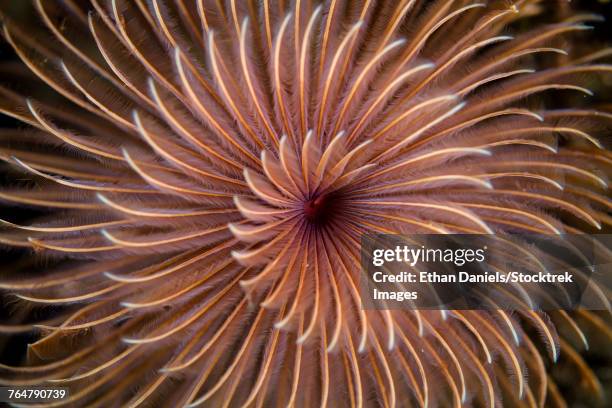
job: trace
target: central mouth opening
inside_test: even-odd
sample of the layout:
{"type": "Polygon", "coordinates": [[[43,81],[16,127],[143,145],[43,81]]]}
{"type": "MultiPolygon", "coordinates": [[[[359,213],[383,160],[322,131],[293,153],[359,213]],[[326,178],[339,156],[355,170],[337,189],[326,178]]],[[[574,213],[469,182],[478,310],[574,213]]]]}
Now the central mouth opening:
{"type": "Polygon", "coordinates": [[[332,197],[328,194],[322,194],[313,197],[308,200],[304,202],[303,210],[306,217],[310,222],[319,224],[325,222],[332,215],[333,211],[333,201],[332,197]]]}

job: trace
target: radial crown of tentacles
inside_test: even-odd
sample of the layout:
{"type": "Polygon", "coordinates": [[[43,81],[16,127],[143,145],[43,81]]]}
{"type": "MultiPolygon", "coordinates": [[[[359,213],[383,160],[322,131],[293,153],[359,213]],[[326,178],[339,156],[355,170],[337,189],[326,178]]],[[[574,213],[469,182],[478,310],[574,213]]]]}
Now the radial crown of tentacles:
{"type": "Polygon", "coordinates": [[[23,64],[2,66],[12,85],[0,87],[0,111],[28,126],[0,131],[0,156],[10,170],[12,185],[0,191],[4,203],[43,210],[32,221],[18,223],[8,210],[3,217],[0,243],[34,251],[4,272],[0,284],[8,296],[17,295],[14,325],[0,328],[11,333],[34,330],[37,335],[22,366],[0,365],[0,382],[7,384],[68,386],[71,397],[54,405],[101,406],[386,406],[539,405],[562,398],[545,368],[561,354],[580,372],[590,393],[601,393],[600,384],[576,350],[589,346],[583,328],[611,334],[604,318],[589,312],[548,316],[539,312],[364,310],[359,289],[361,235],[368,233],[419,234],[528,232],[554,234],[597,231],[610,225],[607,177],[612,159],[600,141],[612,114],[586,106],[592,92],[584,86],[612,69],[601,61],[610,55],[609,49],[589,51],[572,45],[598,16],[561,11],[550,1],[393,1],[195,1],[33,1],[40,23],[25,23],[3,6],[3,35],[23,64]]]}

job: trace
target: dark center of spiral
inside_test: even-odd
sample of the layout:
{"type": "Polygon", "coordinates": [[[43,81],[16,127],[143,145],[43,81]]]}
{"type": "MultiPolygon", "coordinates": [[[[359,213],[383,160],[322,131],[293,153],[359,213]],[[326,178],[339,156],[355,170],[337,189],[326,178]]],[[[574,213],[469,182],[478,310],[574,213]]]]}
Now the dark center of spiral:
{"type": "Polygon", "coordinates": [[[303,208],[305,216],[310,222],[319,224],[324,222],[329,219],[329,218],[333,212],[334,202],[333,198],[328,194],[320,194],[312,197],[308,200],[304,202],[303,208]]]}

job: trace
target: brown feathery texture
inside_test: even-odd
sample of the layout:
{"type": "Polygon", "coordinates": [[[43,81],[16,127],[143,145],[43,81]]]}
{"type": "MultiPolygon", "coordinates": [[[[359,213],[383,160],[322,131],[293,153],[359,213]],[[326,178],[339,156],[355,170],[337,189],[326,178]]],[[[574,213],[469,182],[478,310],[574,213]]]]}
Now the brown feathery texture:
{"type": "Polygon", "coordinates": [[[44,321],[0,328],[8,332],[36,330],[41,337],[29,346],[24,366],[0,365],[0,383],[69,386],[71,398],[52,406],[298,406],[363,407],[531,405],[562,404],[562,395],[547,374],[547,364],[566,354],[590,393],[601,394],[601,385],[574,348],[588,343],[581,325],[611,340],[607,318],[583,311],[575,318],[564,312],[552,318],[537,312],[363,310],[358,288],[360,239],[363,233],[480,233],[529,232],[552,234],[600,230],[610,225],[608,186],[612,157],[599,139],[612,114],[586,107],[564,106],[559,102],[572,93],[591,94],[586,81],[612,69],[600,61],[610,50],[568,56],[571,42],[596,16],[587,13],[533,20],[554,11],[554,2],[533,0],[505,1],[305,1],[34,0],[41,23],[25,25],[5,12],[3,35],[27,68],[4,67],[20,82],[0,89],[0,111],[30,126],[0,132],[0,158],[10,164],[14,186],[0,191],[3,202],[47,211],[26,226],[11,222],[10,212],[3,216],[0,242],[41,253],[44,263],[30,256],[4,273],[0,286],[21,299],[15,310],[52,309],[44,321]],[[558,337],[556,327],[566,329],[569,340],[558,337]],[[551,106],[542,95],[560,95],[551,106]]]}

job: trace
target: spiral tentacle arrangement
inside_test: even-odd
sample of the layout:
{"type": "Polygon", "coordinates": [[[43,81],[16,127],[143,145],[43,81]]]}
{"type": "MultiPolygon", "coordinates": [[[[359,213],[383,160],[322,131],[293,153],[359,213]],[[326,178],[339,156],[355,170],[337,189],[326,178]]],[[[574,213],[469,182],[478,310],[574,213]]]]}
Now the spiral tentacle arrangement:
{"type": "Polygon", "coordinates": [[[540,312],[364,310],[359,285],[361,236],[368,233],[419,234],[528,232],[550,234],[596,231],[610,226],[608,186],[612,157],[600,140],[612,114],[588,107],[588,81],[612,70],[599,60],[606,52],[573,54],[572,39],[583,34],[594,14],[571,14],[524,28],[526,23],[550,10],[548,2],[529,0],[510,2],[434,1],[206,1],[36,1],[41,24],[26,26],[8,12],[3,17],[3,35],[23,64],[10,74],[24,85],[0,87],[0,111],[28,125],[0,131],[0,158],[10,166],[15,182],[0,192],[5,205],[37,208],[41,215],[25,224],[3,215],[0,243],[35,252],[2,275],[0,285],[9,296],[17,295],[25,321],[2,329],[11,332],[35,330],[39,337],[29,346],[25,366],[0,365],[0,383],[69,386],[73,393],[62,403],[80,406],[352,406],[359,407],[539,405],[562,399],[545,367],[566,354],[594,393],[601,392],[598,381],[575,350],[589,345],[583,327],[610,333],[604,320],[591,312],[548,316],[540,312]],[[585,95],[580,105],[562,106],[575,93],[585,95]],[[52,310],[40,321],[32,321],[38,309],[52,310]],[[561,95],[553,105],[547,95],[561,95]]]}

